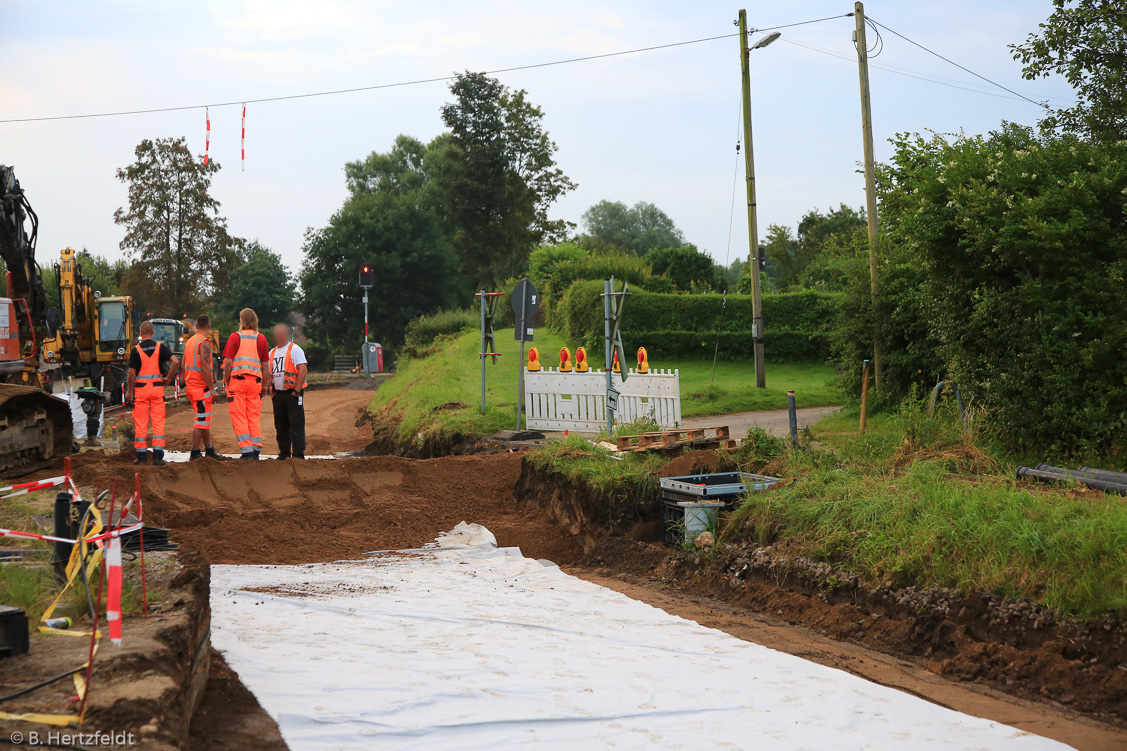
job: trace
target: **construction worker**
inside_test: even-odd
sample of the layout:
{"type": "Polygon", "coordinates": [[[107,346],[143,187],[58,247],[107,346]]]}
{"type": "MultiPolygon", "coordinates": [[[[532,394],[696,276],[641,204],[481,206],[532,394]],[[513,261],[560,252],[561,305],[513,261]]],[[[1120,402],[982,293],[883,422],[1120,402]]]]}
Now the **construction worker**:
{"type": "Polygon", "coordinates": [[[275,346],[270,353],[272,379],[274,424],[279,451],[278,459],[305,459],[305,417],[303,401],[303,392],[307,384],[307,361],[302,348],[290,340],[290,329],[287,324],[279,323],[274,327],[273,334],[275,346]]]}
{"type": "Polygon", "coordinates": [[[168,346],[153,339],[154,327],[151,321],[146,320],[139,326],[140,342],[130,353],[126,400],[133,403],[135,464],[146,464],[148,459],[147,444],[148,425],[151,420],[153,431],[152,441],[153,465],[164,466],[165,382],[175,379],[179,363],[168,346]]]}
{"type": "Polygon", "coordinates": [[[224,382],[232,424],[243,460],[259,460],[262,446],[260,423],[262,400],[269,392],[270,385],[268,345],[265,336],[258,332],[258,317],[252,309],[247,308],[240,311],[240,330],[231,334],[224,348],[224,382]]]}
{"type": "Polygon", "coordinates": [[[195,321],[196,333],[185,343],[183,368],[185,375],[186,396],[194,411],[191,451],[189,461],[202,458],[201,444],[205,447],[206,455],[213,458],[220,459],[213,446],[210,432],[214,389],[213,354],[208,334],[210,330],[210,317],[202,313],[195,321]]]}

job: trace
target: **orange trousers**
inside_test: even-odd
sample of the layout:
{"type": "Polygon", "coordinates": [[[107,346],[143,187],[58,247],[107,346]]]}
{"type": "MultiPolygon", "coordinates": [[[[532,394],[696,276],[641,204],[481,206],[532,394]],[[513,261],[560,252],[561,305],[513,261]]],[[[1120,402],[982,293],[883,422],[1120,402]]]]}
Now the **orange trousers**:
{"type": "Polygon", "coordinates": [[[147,450],[147,443],[148,425],[151,420],[153,432],[152,443],[153,450],[163,453],[165,446],[165,413],[164,388],[156,386],[145,386],[137,385],[134,392],[134,406],[132,414],[134,422],[134,430],[135,436],[134,447],[136,452],[143,453],[147,450]]]}
{"type": "Polygon", "coordinates": [[[261,451],[262,445],[260,422],[262,403],[261,391],[262,387],[261,379],[248,377],[240,379],[232,377],[228,391],[229,410],[233,427],[241,454],[247,454],[261,451]]]}

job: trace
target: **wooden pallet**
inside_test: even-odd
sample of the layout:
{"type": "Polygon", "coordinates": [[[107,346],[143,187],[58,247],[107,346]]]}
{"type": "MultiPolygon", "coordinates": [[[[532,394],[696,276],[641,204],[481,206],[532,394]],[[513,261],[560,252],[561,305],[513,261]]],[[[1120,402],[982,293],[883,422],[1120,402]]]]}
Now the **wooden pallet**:
{"type": "Polygon", "coordinates": [[[694,448],[702,447],[734,448],[737,442],[730,438],[729,426],[719,426],[654,432],[625,436],[618,436],[617,441],[618,452],[629,451],[643,451],[660,450],[689,447],[694,448]]]}

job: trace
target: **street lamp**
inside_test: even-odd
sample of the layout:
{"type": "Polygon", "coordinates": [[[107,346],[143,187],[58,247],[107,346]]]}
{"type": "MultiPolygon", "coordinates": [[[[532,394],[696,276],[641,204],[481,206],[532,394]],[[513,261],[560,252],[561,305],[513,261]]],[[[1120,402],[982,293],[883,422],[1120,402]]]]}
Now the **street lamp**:
{"type": "MultiPolygon", "coordinates": [[[[751,275],[753,303],[753,335],[756,387],[766,388],[765,371],[764,336],[760,274],[758,258],[759,247],[758,236],[754,158],[752,134],[748,35],[745,10],[740,10],[737,23],[739,30],[742,83],[745,160],[747,192],[751,275]]],[[[768,46],[782,36],[776,31],[758,40],[750,49],[760,49],[768,46]]]]}
{"type": "Polygon", "coordinates": [[[767,47],[772,43],[781,37],[781,32],[776,31],[757,41],[751,48],[753,50],[767,47]]]}

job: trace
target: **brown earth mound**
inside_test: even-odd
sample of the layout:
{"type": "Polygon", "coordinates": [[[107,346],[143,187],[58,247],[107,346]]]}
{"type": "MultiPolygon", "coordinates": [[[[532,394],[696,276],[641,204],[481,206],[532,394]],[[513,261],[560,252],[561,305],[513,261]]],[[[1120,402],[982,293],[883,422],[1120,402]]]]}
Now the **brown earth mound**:
{"type": "MultiPolygon", "coordinates": [[[[201,551],[212,564],[291,564],[356,558],[369,551],[420,547],[463,520],[489,527],[501,546],[519,546],[525,556],[549,559],[561,564],[574,562],[583,554],[580,545],[541,508],[517,506],[512,492],[521,471],[520,455],[507,454],[418,460],[392,456],[330,460],[241,462],[206,459],[190,463],[140,467],[147,522],[173,529],[172,538],[186,548],[201,551]]],[[[123,458],[89,454],[74,458],[74,472],[79,485],[94,485],[100,477],[115,477],[131,481],[135,468],[123,458]]]]}

